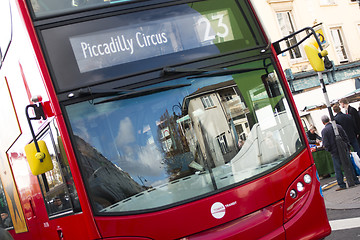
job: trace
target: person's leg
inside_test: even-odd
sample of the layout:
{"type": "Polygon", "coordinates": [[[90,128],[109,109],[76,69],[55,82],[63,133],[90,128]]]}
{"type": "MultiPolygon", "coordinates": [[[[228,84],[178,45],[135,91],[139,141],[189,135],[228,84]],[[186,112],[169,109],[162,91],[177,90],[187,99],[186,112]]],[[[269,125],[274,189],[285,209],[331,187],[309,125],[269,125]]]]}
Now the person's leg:
{"type": "Polygon", "coordinates": [[[336,156],[332,155],[332,157],[334,168],[336,179],[339,186],[339,187],[344,188],[346,188],[346,185],[343,179],[344,178],[343,175],[341,168],[341,165],[339,157],[340,156],[336,156]]]}

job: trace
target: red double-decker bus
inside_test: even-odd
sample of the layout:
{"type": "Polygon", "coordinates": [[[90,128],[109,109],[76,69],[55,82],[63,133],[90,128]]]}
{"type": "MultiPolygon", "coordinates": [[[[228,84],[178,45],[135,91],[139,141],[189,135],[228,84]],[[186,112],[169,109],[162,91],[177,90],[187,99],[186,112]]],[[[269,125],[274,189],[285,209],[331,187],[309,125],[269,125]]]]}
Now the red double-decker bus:
{"type": "Polygon", "coordinates": [[[319,239],[331,234],[316,169],[290,92],[273,47],[263,30],[250,2],[245,0],[208,0],[204,1],[184,0],[2,0],[0,5],[1,31],[0,107],[2,114],[0,125],[0,164],[1,170],[0,209],[4,216],[0,225],[7,229],[15,239],[134,239],[319,239]]]}

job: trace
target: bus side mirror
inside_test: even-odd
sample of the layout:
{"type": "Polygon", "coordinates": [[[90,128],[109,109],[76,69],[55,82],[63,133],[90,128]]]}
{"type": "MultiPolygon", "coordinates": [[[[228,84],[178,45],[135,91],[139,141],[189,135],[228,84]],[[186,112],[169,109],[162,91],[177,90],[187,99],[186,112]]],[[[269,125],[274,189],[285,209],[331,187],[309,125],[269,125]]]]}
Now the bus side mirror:
{"type": "MultiPolygon", "coordinates": [[[[44,173],[53,169],[53,164],[45,142],[43,140],[37,141],[31,122],[31,120],[38,120],[43,119],[44,121],[47,117],[44,110],[43,105],[41,102],[41,96],[31,101],[38,103],[27,105],[25,109],[25,113],[28,121],[30,131],[33,138],[33,142],[25,146],[25,152],[31,171],[33,175],[39,175],[44,173]],[[30,116],[28,111],[30,108],[33,110],[34,116],[30,116]]],[[[44,105],[49,106],[50,105],[44,105]]]]}
{"type": "Polygon", "coordinates": [[[41,140],[37,142],[40,149],[39,153],[36,148],[35,143],[33,142],[25,146],[25,152],[31,171],[33,175],[39,175],[44,173],[53,169],[53,165],[52,160],[47,148],[46,143],[42,140],[41,140]]]}

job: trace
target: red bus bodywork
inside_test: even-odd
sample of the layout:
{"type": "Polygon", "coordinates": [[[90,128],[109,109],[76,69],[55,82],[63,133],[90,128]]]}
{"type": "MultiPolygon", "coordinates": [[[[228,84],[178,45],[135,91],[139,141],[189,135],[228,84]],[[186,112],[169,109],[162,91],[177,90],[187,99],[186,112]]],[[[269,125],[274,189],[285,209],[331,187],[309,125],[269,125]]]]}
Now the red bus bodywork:
{"type": "MultiPolygon", "coordinates": [[[[316,170],[309,147],[305,148],[290,162],[270,173],[245,184],[202,199],[178,206],[156,212],[124,216],[94,216],[70,139],[68,131],[50,75],[25,0],[18,0],[16,6],[12,0],[13,15],[23,21],[23,26],[14,25],[14,38],[9,50],[7,59],[13,54],[20,43],[17,32],[22,30],[27,39],[21,39],[31,45],[33,55],[31,61],[39,67],[35,70],[40,74],[42,81],[41,92],[47,92],[44,101],[50,102],[51,108],[50,119],[54,118],[58,125],[73,177],[82,210],[80,213],[49,219],[44,203],[38,178],[32,175],[28,169],[27,176],[29,180],[26,185],[19,184],[20,178],[14,162],[16,158],[9,157],[9,161],[25,218],[27,230],[19,233],[13,229],[9,231],[15,239],[135,239],[243,239],[318,239],[329,235],[331,230],[327,219],[324,202],[316,170]],[[296,184],[303,179],[305,174],[309,174],[312,179],[311,184],[305,185],[305,189],[296,201],[290,197],[289,191],[296,188],[296,184]],[[214,218],[211,213],[211,206],[218,201],[225,206],[226,216],[220,219],[214,218]]],[[[21,66],[27,69],[28,58],[20,59],[4,62],[2,76],[7,76],[10,92],[13,93],[17,91],[35,93],[33,81],[40,81],[27,70],[23,71],[23,79],[14,79],[7,75],[9,71],[20,71],[21,66]]],[[[12,93],[15,111],[19,119],[22,134],[21,138],[31,139],[27,126],[23,122],[23,110],[29,102],[23,102],[12,93]]],[[[287,95],[292,96],[282,73],[287,95]]],[[[25,157],[16,160],[27,164],[25,157]]],[[[294,99],[290,98],[291,105],[295,107],[294,99]]],[[[276,66],[281,69],[278,61],[276,66]]],[[[297,121],[300,122],[299,115],[297,121]]],[[[42,127],[41,123],[38,130],[42,127]]]]}

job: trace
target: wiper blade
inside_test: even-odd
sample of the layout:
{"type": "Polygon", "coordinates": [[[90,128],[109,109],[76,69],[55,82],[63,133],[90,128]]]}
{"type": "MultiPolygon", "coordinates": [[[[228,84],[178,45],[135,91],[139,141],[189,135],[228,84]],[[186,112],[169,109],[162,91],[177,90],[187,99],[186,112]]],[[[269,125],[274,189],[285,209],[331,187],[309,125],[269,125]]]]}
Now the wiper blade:
{"type": "Polygon", "coordinates": [[[186,74],[190,74],[192,75],[186,78],[191,79],[192,79],[208,77],[212,77],[229,75],[234,74],[244,73],[254,71],[263,70],[267,71],[265,67],[257,68],[234,69],[233,70],[227,69],[198,69],[194,68],[194,69],[189,68],[175,67],[167,67],[163,68],[162,73],[163,76],[181,73],[186,74]]]}
{"type": "Polygon", "coordinates": [[[162,76],[175,74],[182,73],[195,74],[199,74],[210,71],[209,69],[201,69],[191,68],[173,67],[164,67],[162,71],[162,76]]]}
{"type": "Polygon", "coordinates": [[[126,89],[120,88],[116,89],[112,89],[93,87],[85,87],[75,91],[68,95],[69,98],[80,97],[92,96],[95,97],[102,97],[114,95],[120,95],[118,94],[131,92],[135,91],[131,89],[126,89]]]}
{"type": "Polygon", "coordinates": [[[199,76],[192,76],[188,77],[188,79],[192,79],[210,77],[223,76],[235,74],[244,73],[254,71],[262,70],[266,70],[266,68],[262,67],[260,68],[254,68],[236,69],[232,70],[228,69],[224,69],[222,70],[198,75],[199,76]]]}
{"type": "Polygon", "coordinates": [[[169,90],[180,88],[184,87],[191,86],[191,84],[179,84],[175,85],[169,85],[152,88],[145,89],[141,90],[133,90],[133,91],[128,93],[122,94],[118,96],[107,99],[94,103],[94,105],[110,102],[119,100],[137,97],[151,94],[169,90]]]}

